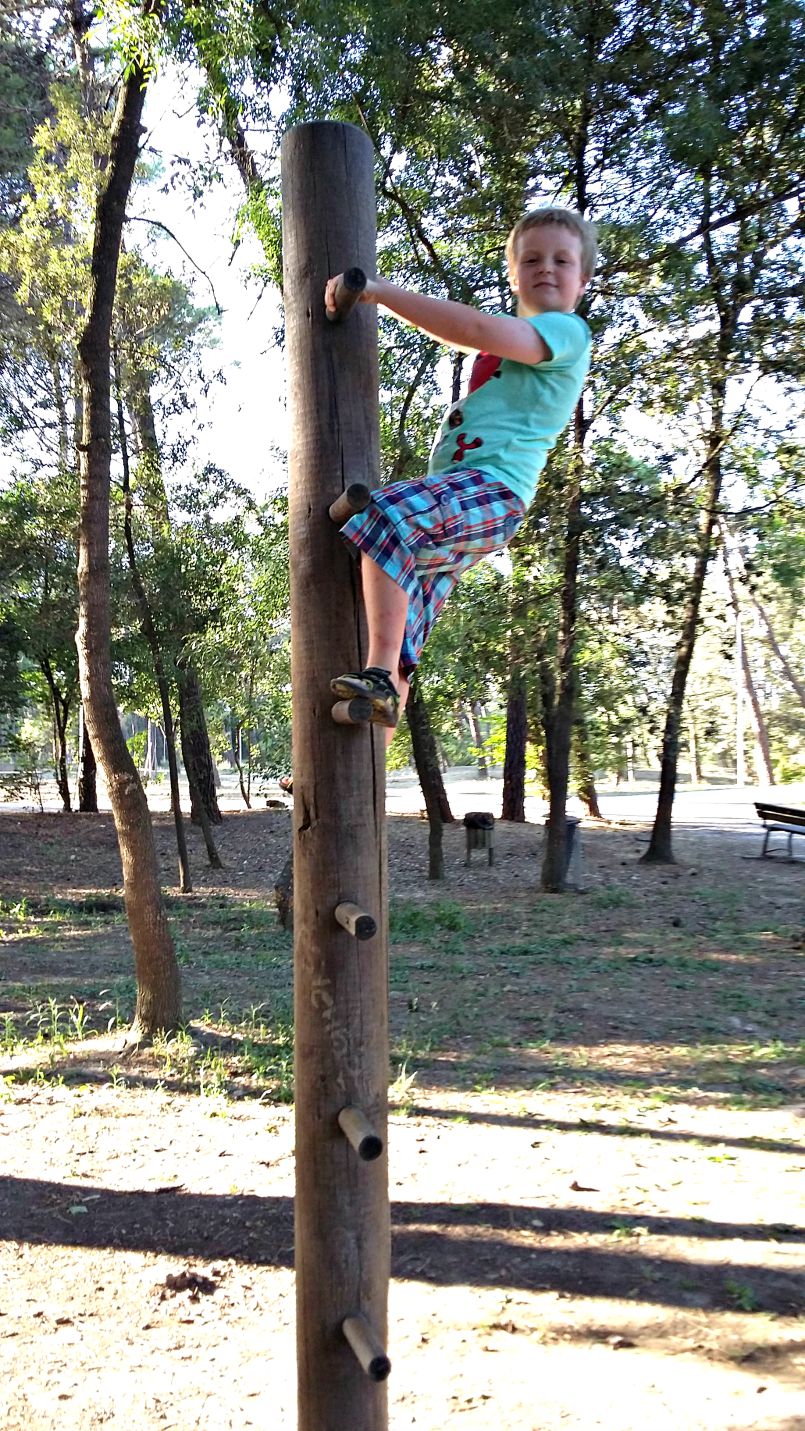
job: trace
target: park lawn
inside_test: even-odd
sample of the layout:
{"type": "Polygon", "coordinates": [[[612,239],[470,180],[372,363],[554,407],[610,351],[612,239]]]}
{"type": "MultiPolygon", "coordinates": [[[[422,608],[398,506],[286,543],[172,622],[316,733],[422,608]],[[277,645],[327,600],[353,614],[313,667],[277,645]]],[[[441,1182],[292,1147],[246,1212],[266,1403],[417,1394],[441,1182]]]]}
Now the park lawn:
{"type": "MultiPolygon", "coordinates": [[[[675,867],[639,865],[647,834],[637,828],[584,827],[582,893],[539,895],[540,829],[497,824],[494,866],[479,852],[466,869],[462,828],[445,830],[447,879],[427,883],[427,825],[401,816],[389,820],[391,1082],[390,1179],[394,1231],[389,1394],[393,1427],[563,1429],[805,1427],[798,1388],[803,1374],[803,998],[805,863],[749,860],[761,842],[696,830],[677,833],[675,867]]],[[[277,925],[271,888],[289,847],[290,816],[282,810],[227,816],[219,834],[225,870],[205,869],[200,841],[192,834],[195,894],[168,898],[183,978],[186,1026],[148,1051],[121,1049],[134,993],[114,834],[110,817],[0,814],[0,1130],[5,1175],[0,1183],[0,1258],[8,1293],[0,1323],[0,1375],[11,1392],[3,1427],[293,1426],[293,1189],[291,937],[277,925]]],[[[170,820],[154,817],[166,885],[176,878],[170,820]]]]}

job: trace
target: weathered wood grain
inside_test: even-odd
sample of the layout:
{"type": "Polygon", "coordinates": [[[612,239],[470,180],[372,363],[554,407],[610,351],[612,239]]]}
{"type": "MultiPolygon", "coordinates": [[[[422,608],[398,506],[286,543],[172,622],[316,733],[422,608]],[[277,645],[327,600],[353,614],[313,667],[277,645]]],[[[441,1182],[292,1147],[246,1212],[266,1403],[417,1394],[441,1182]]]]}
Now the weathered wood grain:
{"type": "Polygon", "coordinates": [[[388,1067],[387,926],[384,733],[370,723],[346,728],[331,719],[330,679],[365,664],[365,641],[358,587],[359,573],[329,516],[329,509],[349,483],[377,486],[379,470],[376,309],[360,303],[343,323],[328,323],[323,302],[326,278],[358,264],[369,275],[375,274],[376,217],[371,143],[363,132],[347,124],[322,122],[297,126],[284,137],[282,154],[284,287],[291,420],[290,481],[294,811],[294,882],[297,1334],[299,1431],[386,1431],[387,1401],[384,1384],[367,1375],[341,1331],[346,1318],[362,1315],[385,1345],[390,1245],[387,1155],[366,1162],[356,1157],[339,1126],[338,1114],[347,1104],[361,1108],[386,1147],[388,1067]],[[378,935],[360,943],[333,918],[346,893],[377,918],[378,935]]]}

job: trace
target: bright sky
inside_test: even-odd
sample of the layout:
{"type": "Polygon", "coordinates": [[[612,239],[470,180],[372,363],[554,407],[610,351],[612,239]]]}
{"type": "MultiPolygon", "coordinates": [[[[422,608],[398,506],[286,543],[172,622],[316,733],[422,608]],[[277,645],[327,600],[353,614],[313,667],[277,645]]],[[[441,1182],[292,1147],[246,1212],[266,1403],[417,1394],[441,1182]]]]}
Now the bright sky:
{"type": "MultiPolygon", "coordinates": [[[[212,303],[211,283],[224,314],[220,322],[220,347],[211,357],[224,371],[227,384],[215,387],[198,411],[196,464],[213,460],[260,498],[285,477],[271,448],[287,449],[283,355],[273,346],[273,332],[281,316],[277,291],[263,288],[250,271],[261,258],[260,245],[248,235],[235,251],[232,240],[237,209],[243,197],[242,183],[227,155],[219,167],[222,181],[210,186],[196,204],[179,184],[169,193],[139,190],[128,211],[157,219],[170,229],[193,261],[193,265],[167,235],[139,224],[129,226],[130,242],[153,254],[160,266],[188,284],[197,303],[206,306],[212,303]]],[[[161,74],[148,95],[145,113],[149,146],[163,157],[163,183],[175,170],[176,155],[199,163],[210,154],[215,139],[197,124],[193,88],[178,80],[174,71],[161,74]]]]}

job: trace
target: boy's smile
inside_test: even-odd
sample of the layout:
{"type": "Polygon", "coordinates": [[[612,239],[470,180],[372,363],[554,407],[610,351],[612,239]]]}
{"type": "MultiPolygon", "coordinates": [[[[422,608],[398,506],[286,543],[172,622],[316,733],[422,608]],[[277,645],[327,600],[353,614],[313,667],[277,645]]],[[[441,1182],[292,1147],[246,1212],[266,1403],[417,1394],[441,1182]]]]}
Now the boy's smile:
{"type": "Polygon", "coordinates": [[[518,294],[518,312],[524,316],[544,312],[573,312],[585,288],[587,280],[582,271],[581,240],[577,234],[560,224],[545,224],[524,231],[517,240],[510,277],[512,289],[518,294]]]}

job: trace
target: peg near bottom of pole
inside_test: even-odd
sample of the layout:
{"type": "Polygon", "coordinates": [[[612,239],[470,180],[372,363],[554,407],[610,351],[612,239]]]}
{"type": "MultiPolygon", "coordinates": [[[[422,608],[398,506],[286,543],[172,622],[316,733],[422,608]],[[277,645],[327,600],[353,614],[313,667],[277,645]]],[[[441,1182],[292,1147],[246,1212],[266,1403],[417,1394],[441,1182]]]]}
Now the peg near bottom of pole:
{"type": "Polygon", "coordinates": [[[362,1110],[353,1106],[346,1106],[338,1113],[338,1121],[343,1133],[363,1161],[373,1161],[383,1153],[383,1140],[372,1127],[362,1110]]]}
{"type": "Polygon", "coordinates": [[[336,702],[331,709],[332,718],[336,723],[344,725],[362,725],[370,722],[372,715],[372,706],[370,701],[363,697],[354,697],[350,699],[336,702]]]}
{"type": "Polygon", "coordinates": [[[368,486],[362,483],[352,483],[344,491],[328,508],[330,518],[337,526],[341,527],[348,521],[351,516],[364,511],[371,501],[371,492],[368,486]]]}
{"type": "Polygon", "coordinates": [[[385,1350],[367,1320],[361,1314],[345,1318],[342,1327],[343,1332],[364,1371],[374,1382],[380,1382],[386,1379],[390,1372],[391,1364],[385,1350]]]}

